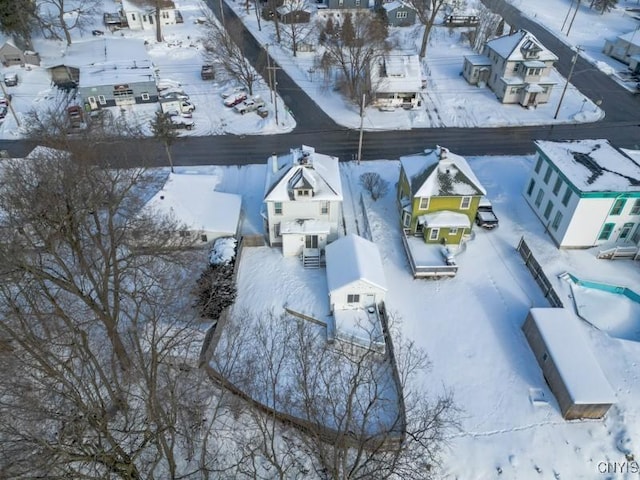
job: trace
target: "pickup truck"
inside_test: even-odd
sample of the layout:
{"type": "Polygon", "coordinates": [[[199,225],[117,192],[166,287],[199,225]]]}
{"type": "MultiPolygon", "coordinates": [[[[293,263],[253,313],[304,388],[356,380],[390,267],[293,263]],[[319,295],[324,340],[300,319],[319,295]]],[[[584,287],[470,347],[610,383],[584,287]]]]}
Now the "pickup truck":
{"type": "Polygon", "coordinates": [[[497,227],[499,222],[493,210],[492,206],[490,202],[486,197],[482,197],[480,201],[476,215],[476,224],[481,227],[487,229],[492,229],[497,227]]]}
{"type": "Polygon", "coordinates": [[[244,114],[249,112],[254,111],[261,107],[265,105],[264,101],[258,96],[253,97],[248,99],[234,106],[234,108],[237,113],[244,114]]]}

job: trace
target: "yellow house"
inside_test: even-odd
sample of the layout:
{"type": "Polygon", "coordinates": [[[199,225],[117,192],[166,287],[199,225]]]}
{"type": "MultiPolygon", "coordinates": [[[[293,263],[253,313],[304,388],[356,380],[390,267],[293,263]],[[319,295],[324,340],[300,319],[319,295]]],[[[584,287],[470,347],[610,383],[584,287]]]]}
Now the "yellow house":
{"type": "Polygon", "coordinates": [[[470,233],[481,197],[485,195],[486,191],[464,158],[450,152],[445,148],[440,146],[424,155],[401,158],[400,178],[398,183],[397,198],[402,228],[410,235],[422,235],[426,243],[436,243],[458,245],[466,235],[470,233]]]}

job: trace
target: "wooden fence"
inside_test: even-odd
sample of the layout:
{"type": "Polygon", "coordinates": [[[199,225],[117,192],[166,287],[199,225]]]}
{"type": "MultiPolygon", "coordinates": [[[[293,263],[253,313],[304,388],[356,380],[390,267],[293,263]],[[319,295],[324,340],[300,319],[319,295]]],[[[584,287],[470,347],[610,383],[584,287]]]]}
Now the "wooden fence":
{"type": "Polygon", "coordinates": [[[531,250],[527,244],[523,236],[520,240],[517,249],[524,261],[526,266],[533,276],[534,279],[538,284],[542,290],[543,294],[548,300],[553,307],[563,308],[564,306],[557,293],[550,282],[539,263],[535,258],[531,250]]]}

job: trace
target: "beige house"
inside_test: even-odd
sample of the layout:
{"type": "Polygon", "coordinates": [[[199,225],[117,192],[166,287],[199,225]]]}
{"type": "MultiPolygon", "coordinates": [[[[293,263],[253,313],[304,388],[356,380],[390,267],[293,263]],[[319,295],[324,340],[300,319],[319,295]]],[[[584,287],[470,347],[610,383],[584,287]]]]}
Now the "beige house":
{"type": "Polygon", "coordinates": [[[554,83],[550,76],[554,63],[559,59],[554,53],[547,49],[530,33],[524,30],[520,30],[509,35],[499,37],[486,43],[484,48],[483,55],[466,56],[464,60],[463,73],[464,78],[472,85],[487,86],[493,91],[501,102],[509,104],[518,103],[523,106],[536,106],[541,103],[548,103],[554,83]]]}

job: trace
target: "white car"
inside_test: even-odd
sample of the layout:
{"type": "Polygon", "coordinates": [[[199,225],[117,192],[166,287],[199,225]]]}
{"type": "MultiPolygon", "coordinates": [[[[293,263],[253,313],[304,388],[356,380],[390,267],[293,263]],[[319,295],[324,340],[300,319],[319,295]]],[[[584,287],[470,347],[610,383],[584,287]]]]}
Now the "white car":
{"type": "Polygon", "coordinates": [[[265,105],[264,101],[258,96],[253,97],[248,99],[234,106],[234,110],[238,113],[243,114],[256,110],[261,107],[265,105]]]}
{"type": "Polygon", "coordinates": [[[222,98],[225,99],[229,97],[234,96],[240,93],[245,93],[246,96],[246,88],[244,87],[236,87],[222,92],[221,95],[222,98]]]}

